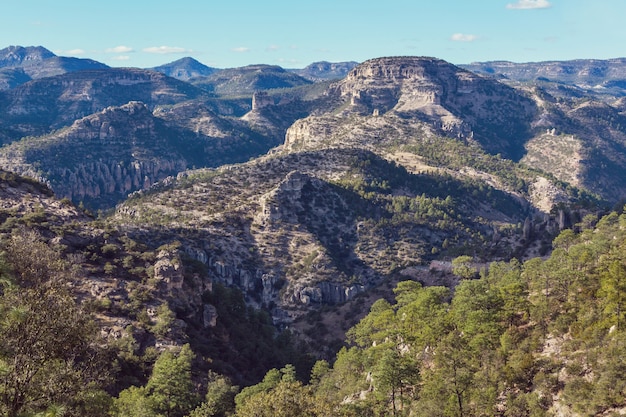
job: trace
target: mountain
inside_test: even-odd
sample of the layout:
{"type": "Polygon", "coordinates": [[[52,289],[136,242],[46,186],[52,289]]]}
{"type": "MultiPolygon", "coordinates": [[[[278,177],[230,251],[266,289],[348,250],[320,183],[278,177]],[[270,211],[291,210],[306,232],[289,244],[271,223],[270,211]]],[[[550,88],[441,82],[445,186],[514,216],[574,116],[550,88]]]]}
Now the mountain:
{"type": "Polygon", "coordinates": [[[198,103],[191,103],[152,113],[143,102],[132,102],[118,107],[111,106],[102,111],[75,121],[72,125],[41,137],[24,139],[0,149],[0,166],[12,171],[39,179],[49,184],[58,196],[81,202],[92,209],[109,208],[126,198],[129,193],[146,188],[158,181],[195,166],[212,167],[245,160],[266,152],[276,144],[243,125],[220,117],[198,103]],[[180,124],[181,117],[186,123],[180,124]],[[232,130],[238,131],[233,137],[232,130]]]}
{"type": "MultiPolygon", "coordinates": [[[[413,173],[367,150],[347,148],[272,154],[247,163],[213,170],[190,171],[135,195],[117,207],[112,223],[136,238],[157,245],[178,240],[184,253],[205,265],[217,282],[241,288],[250,304],[271,309],[275,323],[289,324],[311,307],[342,303],[387,281],[404,269],[427,263],[439,252],[451,253],[462,248],[474,253],[508,256],[517,248],[514,226],[534,211],[530,205],[516,196],[485,185],[469,177],[457,178],[444,173],[413,173]]],[[[532,226],[537,231],[533,242],[538,243],[547,232],[559,227],[547,216],[532,226]]]]}
{"type": "Polygon", "coordinates": [[[15,87],[21,84],[23,84],[31,80],[31,77],[26,74],[22,68],[0,68],[0,90],[7,90],[15,87]]]}
{"type": "Polygon", "coordinates": [[[540,86],[508,85],[489,77],[483,77],[438,59],[413,57],[371,59],[353,69],[346,78],[331,85],[326,95],[333,103],[326,108],[294,123],[287,132],[285,147],[294,150],[338,146],[353,146],[363,142],[372,149],[381,147],[400,149],[423,144],[433,134],[459,139],[466,144],[473,144],[490,154],[498,154],[550,173],[560,180],[569,182],[614,203],[626,196],[626,188],[619,179],[626,168],[623,157],[626,140],[626,125],[620,110],[601,100],[581,100],[554,96],[540,86]]]}
{"type": "Polygon", "coordinates": [[[190,80],[193,84],[215,94],[222,96],[246,96],[250,97],[255,91],[272,89],[289,88],[311,84],[312,82],[296,74],[294,74],[278,66],[266,65],[251,65],[238,68],[224,69],[216,72],[208,76],[190,80]]]}
{"type": "Polygon", "coordinates": [[[34,47],[10,46],[0,50],[0,67],[18,67],[27,66],[55,57],[55,54],[45,48],[40,46],[34,47]]]}
{"type": "Polygon", "coordinates": [[[33,79],[38,79],[77,71],[86,70],[104,69],[109,67],[106,65],[90,59],[75,58],[69,57],[59,57],[43,47],[31,47],[11,46],[0,50],[0,90],[11,88],[33,79]],[[21,69],[27,77],[22,75],[18,78],[14,78],[12,82],[2,81],[7,76],[2,73],[7,69],[21,69]]]}
{"type": "Polygon", "coordinates": [[[347,75],[349,71],[359,64],[353,61],[333,63],[325,61],[322,61],[313,63],[302,69],[297,69],[289,70],[305,78],[315,82],[317,81],[342,79],[347,75]]]}
{"type": "Polygon", "coordinates": [[[377,146],[381,142],[407,143],[423,135],[439,134],[477,143],[489,152],[498,153],[513,159],[519,159],[523,154],[523,146],[531,134],[531,122],[537,110],[534,102],[514,89],[492,80],[481,77],[441,60],[421,57],[393,57],[369,60],[354,68],[347,77],[331,86],[327,94],[335,100],[334,106],[295,123],[288,132],[285,147],[306,148],[322,146],[345,146],[360,142],[377,146]]]}
{"type": "Polygon", "coordinates": [[[220,70],[209,67],[190,57],[185,57],[173,62],[152,68],[152,70],[159,72],[171,77],[184,81],[188,81],[193,78],[200,77],[206,77],[220,70]]]}
{"type": "Polygon", "coordinates": [[[566,61],[551,61],[528,63],[514,63],[505,61],[481,62],[460,66],[464,68],[483,75],[496,78],[508,83],[526,84],[531,83],[538,85],[558,97],[576,98],[591,97],[603,100],[611,100],[615,97],[621,97],[626,96],[626,58],[615,58],[617,59],[601,60],[585,59],[566,61]]]}
{"type": "Polygon", "coordinates": [[[78,119],[102,110],[110,106],[120,106],[132,101],[141,101],[151,108],[163,105],[171,105],[182,101],[207,97],[204,91],[183,82],[153,71],[122,68],[96,70],[88,70],[36,80],[7,91],[0,91],[0,139],[5,144],[27,136],[35,136],[47,134],[51,131],[71,124],[78,119]]]}
{"type": "MultiPolygon", "coordinates": [[[[179,242],[184,253],[207,267],[216,282],[240,288],[249,304],[271,310],[274,323],[291,326],[313,307],[342,304],[387,282],[412,274],[436,258],[470,254],[481,259],[535,256],[546,252],[552,235],[581,218],[586,209],[595,207],[594,198],[547,175],[495,153],[518,154],[533,136],[532,122],[541,112],[533,98],[510,87],[433,58],[399,57],[370,60],[356,67],[343,80],[330,84],[318,103],[312,100],[309,115],[294,122],[287,130],[284,145],[253,161],[212,169],[191,170],[135,194],[118,206],[111,220],[113,227],[125,229],[132,237],[156,245],[179,242]]],[[[254,109],[241,119],[254,123],[273,123],[267,112],[297,107],[298,101],[278,104],[267,91],[254,94],[254,109]]]]}

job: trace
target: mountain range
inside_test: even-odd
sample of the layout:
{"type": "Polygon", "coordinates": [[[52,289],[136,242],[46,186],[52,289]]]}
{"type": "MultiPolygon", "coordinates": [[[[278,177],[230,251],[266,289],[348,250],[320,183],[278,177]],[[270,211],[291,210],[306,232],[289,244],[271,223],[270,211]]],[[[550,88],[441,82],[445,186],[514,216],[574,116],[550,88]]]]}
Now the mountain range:
{"type": "MultiPolygon", "coordinates": [[[[7,234],[19,227],[31,227],[85,273],[75,293],[94,304],[104,332],[119,339],[130,327],[143,330],[134,334],[140,347],[178,345],[189,339],[206,341],[209,333],[224,342],[228,329],[216,328],[218,300],[211,296],[211,288],[236,288],[247,306],[264,311],[272,325],[291,330],[317,354],[331,356],[344,331],[368,310],[371,294],[388,294],[392,283],[405,280],[453,286],[457,281],[449,261],[465,255],[481,266],[494,260],[525,259],[549,255],[553,238],[562,230],[581,227],[587,215],[602,213],[626,200],[626,142],[625,59],[522,64],[495,62],[458,66],[433,57],[380,57],[360,63],[315,63],[303,69],[287,69],[266,64],[226,69],[210,68],[189,57],[151,69],[108,67],[95,61],[57,57],[43,47],[10,47],[0,51],[0,162],[3,198],[0,232],[7,234]],[[167,338],[150,330],[159,305],[169,306],[177,318],[167,338]],[[342,306],[350,306],[349,319],[318,335],[316,313],[328,324],[342,306]]],[[[224,362],[223,368],[245,381],[245,367],[224,362]]],[[[229,351],[221,345],[211,355],[229,351]]]]}

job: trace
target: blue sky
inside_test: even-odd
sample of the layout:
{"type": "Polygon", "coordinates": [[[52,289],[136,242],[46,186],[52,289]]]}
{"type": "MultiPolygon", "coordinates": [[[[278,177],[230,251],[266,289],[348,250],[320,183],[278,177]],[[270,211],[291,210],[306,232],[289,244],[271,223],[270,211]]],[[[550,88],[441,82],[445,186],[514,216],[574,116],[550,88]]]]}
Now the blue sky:
{"type": "Polygon", "coordinates": [[[42,45],[59,55],[92,58],[112,66],[153,67],[189,55],[209,66],[224,68],[258,63],[275,64],[290,68],[300,68],[316,61],[362,61],[374,57],[404,55],[434,56],[457,64],[493,60],[508,60],[518,62],[588,58],[604,59],[626,56],[626,0],[387,0],[383,1],[349,0],[319,0],[315,1],[283,0],[264,1],[260,0],[104,0],[0,0],[0,48],[12,45],[42,45]]]}

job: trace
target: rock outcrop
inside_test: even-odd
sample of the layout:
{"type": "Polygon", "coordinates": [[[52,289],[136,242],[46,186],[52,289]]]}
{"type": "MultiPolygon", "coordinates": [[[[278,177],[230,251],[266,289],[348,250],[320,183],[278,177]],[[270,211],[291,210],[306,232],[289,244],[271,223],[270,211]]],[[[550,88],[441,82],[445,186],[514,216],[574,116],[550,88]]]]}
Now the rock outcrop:
{"type": "Polygon", "coordinates": [[[157,181],[186,169],[190,163],[178,151],[168,137],[172,135],[152,114],[142,102],[132,102],[120,107],[111,107],[98,114],[76,121],[72,126],[44,139],[30,141],[28,146],[11,146],[0,152],[0,166],[15,172],[37,178],[49,184],[59,196],[69,198],[76,202],[84,200],[110,202],[122,199],[131,192],[148,188],[157,181]]]}
{"type": "Polygon", "coordinates": [[[337,98],[340,105],[319,116],[311,116],[295,123],[286,134],[286,147],[291,148],[330,146],[354,146],[356,141],[376,143],[386,139],[401,143],[429,133],[454,137],[478,143],[489,152],[503,154],[513,158],[519,158],[523,152],[523,145],[530,135],[530,122],[536,110],[533,102],[513,89],[495,81],[481,77],[439,59],[419,57],[393,57],[369,60],[352,69],[345,78],[330,87],[328,94],[337,98]],[[374,116],[385,117],[378,120],[374,116]]]}

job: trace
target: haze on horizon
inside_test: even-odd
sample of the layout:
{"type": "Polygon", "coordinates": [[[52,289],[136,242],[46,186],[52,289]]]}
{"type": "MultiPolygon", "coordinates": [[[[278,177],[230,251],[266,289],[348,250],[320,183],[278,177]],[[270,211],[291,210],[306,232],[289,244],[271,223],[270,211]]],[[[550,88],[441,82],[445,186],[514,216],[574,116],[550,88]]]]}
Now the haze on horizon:
{"type": "Polygon", "coordinates": [[[4,45],[44,46],[58,55],[91,58],[112,66],[154,67],[189,55],[209,66],[225,68],[258,63],[275,64],[289,68],[300,68],[316,61],[362,61],[379,56],[408,55],[434,56],[458,64],[480,61],[503,60],[522,62],[586,58],[605,59],[624,56],[622,45],[626,43],[626,34],[620,20],[626,13],[626,3],[622,0],[473,0],[391,0],[385,3],[350,0],[319,0],[315,2],[274,1],[270,4],[248,0],[215,3],[186,0],[175,2],[155,0],[148,4],[116,0],[88,4],[74,0],[24,0],[4,5],[0,20],[0,36],[4,45]]]}

